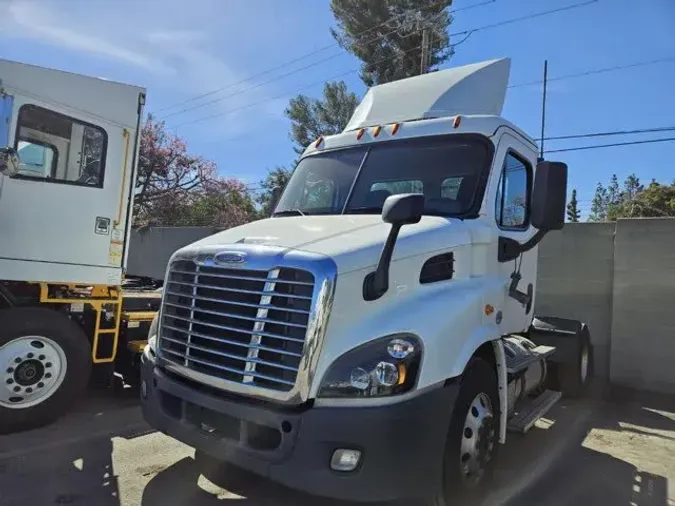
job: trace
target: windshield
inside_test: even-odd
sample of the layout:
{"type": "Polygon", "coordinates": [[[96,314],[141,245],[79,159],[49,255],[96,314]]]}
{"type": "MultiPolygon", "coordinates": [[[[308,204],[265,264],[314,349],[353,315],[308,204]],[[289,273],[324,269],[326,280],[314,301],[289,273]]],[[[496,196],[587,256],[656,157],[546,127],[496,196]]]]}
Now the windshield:
{"type": "Polygon", "coordinates": [[[391,195],[402,193],[422,193],[425,197],[425,214],[448,216],[462,215],[470,210],[475,197],[479,180],[488,160],[488,145],[483,139],[455,135],[375,144],[331,151],[303,158],[296,168],[279,202],[274,215],[295,215],[361,213],[380,213],[385,200],[391,195]]]}

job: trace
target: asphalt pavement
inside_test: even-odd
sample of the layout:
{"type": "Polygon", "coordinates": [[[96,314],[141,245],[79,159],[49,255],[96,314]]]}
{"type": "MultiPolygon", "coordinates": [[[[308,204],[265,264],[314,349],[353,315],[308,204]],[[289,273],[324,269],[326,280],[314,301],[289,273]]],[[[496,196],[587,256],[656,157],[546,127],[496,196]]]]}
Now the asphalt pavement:
{"type": "MultiPolygon", "coordinates": [[[[199,474],[194,463],[192,449],[168,437],[150,430],[142,420],[135,393],[127,391],[123,394],[91,394],[70,414],[49,427],[7,436],[0,436],[0,506],[39,506],[64,505],[89,506],[226,506],[229,501],[238,501],[232,506],[348,506],[345,502],[331,501],[291,491],[246,473],[229,476],[226,483],[213,484],[199,474]]],[[[563,400],[525,436],[510,434],[498,457],[494,481],[480,503],[485,506],[553,505],[558,506],[598,505],[675,506],[675,400],[628,393],[610,399],[596,395],[583,400],[563,400]]]]}

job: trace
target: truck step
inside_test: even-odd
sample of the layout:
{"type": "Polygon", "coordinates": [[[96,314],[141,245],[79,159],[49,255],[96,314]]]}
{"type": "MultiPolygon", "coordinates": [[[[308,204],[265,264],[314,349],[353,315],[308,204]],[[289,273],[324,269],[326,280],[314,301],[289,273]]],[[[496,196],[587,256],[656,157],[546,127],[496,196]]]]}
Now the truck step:
{"type": "Polygon", "coordinates": [[[517,406],[514,414],[507,424],[507,430],[514,432],[525,433],[533,426],[535,422],[550,410],[561,397],[561,391],[546,390],[536,398],[526,398],[519,402],[517,406]]]}
{"type": "Polygon", "coordinates": [[[521,355],[511,358],[507,356],[506,364],[508,373],[513,374],[520,372],[533,363],[546,358],[555,352],[555,347],[550,346],[540,345],[529,351],[529,353],[521,355]]]}

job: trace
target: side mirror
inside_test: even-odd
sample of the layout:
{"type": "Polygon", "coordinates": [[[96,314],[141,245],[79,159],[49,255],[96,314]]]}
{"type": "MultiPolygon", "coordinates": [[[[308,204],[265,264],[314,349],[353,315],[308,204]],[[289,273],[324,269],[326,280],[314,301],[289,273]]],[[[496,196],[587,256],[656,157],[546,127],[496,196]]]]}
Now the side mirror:
{"type": "Polygon", "coordinates": [[[419,223],[424,211],[425,199],[422,194],[396,194],[388,197],[383,205],[382,214],[382,220],[392,225],[381,254],[378,265],[375,271],[370,273],[365,277],[363,287],[363,300],[370,301],[378,299],[388,290],[389,278],[389,269],[394,248],[400,229],[403,225],[419,223]]]}
{"type": "Polygon", "coordinates": [[[383,205],[382,214],[382,218],[384,222],[394,225],[401,225],[419,223],[424,210],[425,199],[422,194],[396,194],[388,197],[383,205]]]}
{"type": "Polygon", "coordinates": [[[534,227],[544,232],[561,229],[564,224],[566,208],[567,190],[567,164],[560,162],[541,161],[537,166],[532,197],[531,216],[531,222],[534,227]]]}
{"type": "Polygon", "coordinates": [[[20,160],[17,152],[14,148],[10,147],[6,147],[4,148],[0,148],[0,174],[6,175],[10,177],[15,175],[19,172],[20,166],[20,160]]]}
{"type": "Polygon", "coordinates": [[[273,214],[281,197],[283,189],[279,186],[275,186],[271,191],[271,198],[269,206],[269,210],[270,216],[273,214]]]}

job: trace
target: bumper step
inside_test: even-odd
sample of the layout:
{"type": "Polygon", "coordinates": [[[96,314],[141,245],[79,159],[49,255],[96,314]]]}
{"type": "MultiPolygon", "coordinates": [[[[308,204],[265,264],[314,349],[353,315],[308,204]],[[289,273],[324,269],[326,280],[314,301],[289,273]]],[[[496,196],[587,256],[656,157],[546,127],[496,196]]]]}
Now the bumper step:
{"type": "Polygon", "coordinates": [[[508,421],[507,430],[524,434],[533,426],[535,422],[550,410],[561,397],[561,391],[546,390],[536,398],[527,398],[523,400],[516,406],[516,410],[514,416],[508,421]]]}

